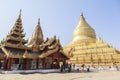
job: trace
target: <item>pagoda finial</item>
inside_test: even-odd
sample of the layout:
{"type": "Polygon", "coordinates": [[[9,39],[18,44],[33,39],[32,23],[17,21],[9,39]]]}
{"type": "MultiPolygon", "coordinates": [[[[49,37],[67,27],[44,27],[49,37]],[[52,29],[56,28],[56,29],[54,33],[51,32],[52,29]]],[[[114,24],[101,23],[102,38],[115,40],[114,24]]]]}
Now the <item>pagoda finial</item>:
{"type": "Polygon", "coordinates": [[[40,25],[40,17],[38,20],[38,25],[40,25]]]}
{"type": "Polygon", "coordinates": [[[20,9],[20,14],[21,16],[22,9],[20,9]]]}
{"type": "Polygon", "coordinates": [[[21,15],[22,9],[20,9],[19,18],[21,18],[21,15]]]}
{"type": "Polygon", "coordinates": [[[80,21],[84,20],[85,22],[85,19],[82,11],[80,14],[80,21]]]}
{"type": "Polygon", "coordinates": [[[83,16],[83,12],[81,12],[81,16],[83,16]]]}

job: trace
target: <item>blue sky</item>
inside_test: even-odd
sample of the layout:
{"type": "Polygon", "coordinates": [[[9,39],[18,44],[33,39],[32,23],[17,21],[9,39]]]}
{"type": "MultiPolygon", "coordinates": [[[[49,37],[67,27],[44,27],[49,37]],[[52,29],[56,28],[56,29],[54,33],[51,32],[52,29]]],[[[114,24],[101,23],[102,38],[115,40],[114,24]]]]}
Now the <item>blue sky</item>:
{"type": "Polygon", "coordinates": [[[71,40],[72,42],[72,35],[75,28],[78,23],[80,16],[81,11],[83,12],[87,22],[95,29],[97,35],[100,35],[107,43],[111,44],[115,47],[120,50],[120,1],[118,0],[1,0],[0,3],[0,40],[1,40],[6,37],[6,36],[10,30],[13,26],[19,14],[19,10],[22,9],[22,19],[24,30],[26,33],[26,39],[31,38],[31,36],[37,24],[37,21],[39,17],[41,21],[41,24],[44,36],[44,39],[46,39],[46,37],[52,37],[55,35],[60,38],[61,42],[63,46],[67,45],[71,40]]]}

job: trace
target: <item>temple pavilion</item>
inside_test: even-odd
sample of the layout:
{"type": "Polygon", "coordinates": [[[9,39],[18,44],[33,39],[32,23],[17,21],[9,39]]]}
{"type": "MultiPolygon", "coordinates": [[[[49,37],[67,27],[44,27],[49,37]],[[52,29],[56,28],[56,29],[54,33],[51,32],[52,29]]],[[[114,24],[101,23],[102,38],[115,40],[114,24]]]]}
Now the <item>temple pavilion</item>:
{"type": "Polygon", "coordinates": [[[0,65],[0,69],[7,70],[25,70],[42,69],[57,69],[61,66],[58,64],[63,63],[61,64],[66,64],[66,60],[68,59],[68,56],[63,53],[63,49],[60,43],[60,40],[55,37],[57,36],[55,36],[52,38],[48,38],[45,40],[44,41],[43,34],[40,23],[40,19],[39,18],[38,23],[34,31],[30,40],[29,41],[24,39],[25,35],[22,23],[21,14],[21,10],[17,20],[16,21],[14,25],[6,37],[6,38],[3,39],[0,44],[0,62],[2,65],[1,67],[0,65]]]}
{"type": "Polygon", "coordinates": [[[83,13],[81,13],[80,20],[78,23],[78,24],[73,33],[73,38],[71,42],[67,45],[64,48],[64,50],[65,54],[69,56],[70,58],[71,63],[80,65],[84,64],[87,65],[91,65],[100,66],[98,65],[105,66],[109,66],[115,64],[120,65],[120,51],[119,51],[111,45],[110,45],[103,40],[102,39],[99,35],[96,39],[96,34],[94,29],[87,23],[83,15],[83,13]]]}

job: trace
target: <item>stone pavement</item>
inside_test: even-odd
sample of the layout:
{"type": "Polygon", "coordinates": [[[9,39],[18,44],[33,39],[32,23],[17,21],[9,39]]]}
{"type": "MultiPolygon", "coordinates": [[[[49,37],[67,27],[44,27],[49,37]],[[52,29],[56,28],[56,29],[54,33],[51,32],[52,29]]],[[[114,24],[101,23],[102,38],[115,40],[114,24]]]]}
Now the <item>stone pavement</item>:
{"type": "Polygon", "coordinates": [[[49,73],[43,74],[39,73],[31,74],[0,74],[0,80],[120,80],[120,71],[98,71],[100,72],[96,72],[82,73],[49,73]]]}

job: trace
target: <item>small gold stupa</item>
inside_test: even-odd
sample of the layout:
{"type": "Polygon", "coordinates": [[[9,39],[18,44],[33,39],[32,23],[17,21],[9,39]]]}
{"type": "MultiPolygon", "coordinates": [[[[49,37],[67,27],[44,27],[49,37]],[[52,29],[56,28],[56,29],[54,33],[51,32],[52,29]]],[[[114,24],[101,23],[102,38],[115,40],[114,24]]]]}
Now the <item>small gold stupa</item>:
{"type": "Polygon", "coordinates": [[[83,13],[81,13],[80,20],[78,24],[73,33],[73,39],[68,45],[64,47],[64,51],[66,55],[67,54],[70,58],[71,63],[76,64],[83,65],[81,64],[90,65],[98,65],[109,66],[115,64],[120,65],[120,52],[111,45],[108,44],[104,41],[102,39],[99,35],[97,39],[96,36],[96,34],[94,29],[87,23],[83,15],[83,13]]]}

